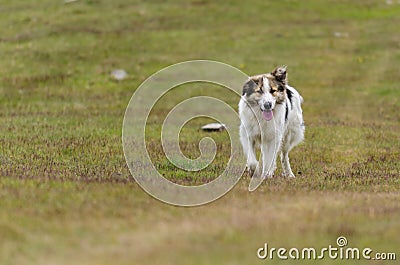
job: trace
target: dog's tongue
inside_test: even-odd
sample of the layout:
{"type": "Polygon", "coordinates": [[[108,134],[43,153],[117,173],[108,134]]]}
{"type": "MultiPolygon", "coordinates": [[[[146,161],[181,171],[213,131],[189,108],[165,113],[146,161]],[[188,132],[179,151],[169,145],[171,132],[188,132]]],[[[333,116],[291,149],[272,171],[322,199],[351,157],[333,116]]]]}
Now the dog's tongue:
{"type": "Polygon", "coordinates": [[[263,112],[262,110],[262,115],[265,120],[268,121],[269,121],[273,118],[273,114],[272,110],[264,110],[263,112]]]}

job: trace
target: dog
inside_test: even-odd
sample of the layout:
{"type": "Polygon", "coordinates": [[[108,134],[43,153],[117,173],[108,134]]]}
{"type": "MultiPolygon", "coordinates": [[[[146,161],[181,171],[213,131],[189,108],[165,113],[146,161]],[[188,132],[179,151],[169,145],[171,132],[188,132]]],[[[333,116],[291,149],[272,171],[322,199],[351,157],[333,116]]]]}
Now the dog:
{"type": "Polygon", "coordinates": [[[239,134],[244,153],[247,157],[247,169],[250,173],[252,177],[259,177],[268,178],[273,177],[276,166],[277,156],[280,152],[283,175],[289,177],[295,177],[292,171],[289,160],[289,151],[304,140],[305,129],[301,106],[303,102],[303,98],[296,89],[288,85],[287,70],[286,66],[276,67],[271,73],[252,76],[244,85],[242,91],[242,95],[239,104],[239,115],[241,122],[239,134]],[[256,148],[260,148],[262,165],[256,166],[259,164],[256,157],[256,148]]]}

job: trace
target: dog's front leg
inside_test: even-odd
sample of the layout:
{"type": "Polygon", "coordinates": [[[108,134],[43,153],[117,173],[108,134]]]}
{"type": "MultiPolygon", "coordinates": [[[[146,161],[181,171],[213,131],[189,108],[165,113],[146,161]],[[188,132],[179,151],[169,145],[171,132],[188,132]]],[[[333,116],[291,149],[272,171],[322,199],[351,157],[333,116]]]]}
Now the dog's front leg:
{"type": "Polygon", "coordinates": [[[253,139],[248,139],[247,143],[247,167],[251,175],[255,172],[258,162],[255,154],[255,150],[254,141],[251,140],[253,139]]]}
{"type": "Polygon", "coordinates": [[[247,158],[247,169],[250,173],[252,175],[256,169],[258,161],[257,160],[255,153],[254,139],[253,138],[248,136],[244,126],[240,126],[240,138],[243,148],[245,154],[247,158]]]}
{"type": "Polygon", "coordinates": [[[274,174],[274,172],[276,168],[276,162],[277,154],[279,150],[280,146],[280,141],[269,141],[265,144],[264,142],[261,146],[261,149],[263,165],[262,175],[266,178],[272,178],[274,174]]]}

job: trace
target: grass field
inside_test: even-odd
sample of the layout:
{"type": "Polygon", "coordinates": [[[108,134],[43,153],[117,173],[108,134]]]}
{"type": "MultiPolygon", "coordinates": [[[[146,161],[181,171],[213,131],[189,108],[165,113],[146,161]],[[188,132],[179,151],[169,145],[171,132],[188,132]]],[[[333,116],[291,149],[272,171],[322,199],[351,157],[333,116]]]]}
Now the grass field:
{"type": "MultiPolygon", "coordinates": [[[[266,243],[273,247],[325,247],[335,245],[337,236],[346,236],[350,247],[369,247],[376,252],[396,252],[397,261],[358,261],[357,264],[396,264],[400,259],[400,96],[399,82],[400,48],[400,3],[374,0],[300,1],[295,0],[242,2],[238,0],[226,1],[167,1],[87,0],[65,4],[61,1],[15,1],[3,0],[0,6],[0,264],[259,264],[310,263],[306,261],[257,260],[256,250],[266,243]],[[192,59],[211,59],[232,65],[249,74],[265,72],[280,64],[288,65],[290,83],[300,91],[305,100],[303,107],[306,130],[305,142],[291,152],[292,167],[298,178],[289,180],[279,177],[269,180],[254,192],[247,192],[249,176],[245,175],[230,193],[213,203],[195,208],[174,207],[160,202],[147,195],[134,181],[126,165],[121,143],[121,130],[125,109],[135,89],[151,74],[171,64],[192,59]],[[118,83],[110,77],[110,72],[118,68],[126,69],[130,77],[118,83]]],[[[157,168],[174,182],[190,185],[200,184],[215,178],[224,168],[229,155],[226,134],[200,132],[199,128],[206,120],[196,118],[183,129],[180,140],[184,153],[190,157],[199,156],[198,141],[207,135],[215,139],[219,152],[212,166],[199,173],[188,173],[175,168],[164,158],[160,144],[161,124],[169,110],[183,99],[198,95],[207,95],[219,98],[236,108],[238,101],[237,96],[213,85],[193,84],[175,88],[157,104],[146,127],[149,152],[157,168]]],[[[355,264],[355,261],[326,259],[314,261],[318,264],[355,264]]]]}

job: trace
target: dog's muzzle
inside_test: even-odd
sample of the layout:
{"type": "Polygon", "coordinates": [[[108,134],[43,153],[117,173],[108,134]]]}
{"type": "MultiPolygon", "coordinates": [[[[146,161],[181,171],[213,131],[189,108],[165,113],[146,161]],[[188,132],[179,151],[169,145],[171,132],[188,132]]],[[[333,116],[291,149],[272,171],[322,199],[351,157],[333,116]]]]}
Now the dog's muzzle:
{"type": "Polygon", "coordinates": [[[269,121],[273,118],[272,103],[268,101],[266,102],[262,105],[261,104],[261,109],[263,118],[267,121],[269,121]]]}

